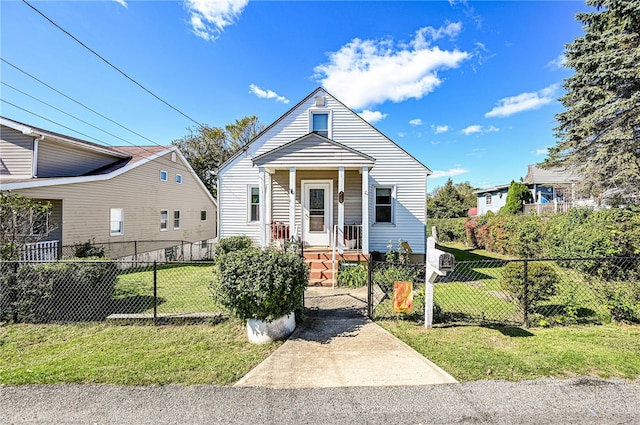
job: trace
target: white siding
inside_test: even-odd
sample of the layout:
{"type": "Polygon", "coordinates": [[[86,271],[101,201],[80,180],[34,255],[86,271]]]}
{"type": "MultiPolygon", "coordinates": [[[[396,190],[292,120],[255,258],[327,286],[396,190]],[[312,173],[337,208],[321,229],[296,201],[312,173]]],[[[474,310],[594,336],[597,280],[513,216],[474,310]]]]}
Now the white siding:
{"type": "MultiPolygon", "coordinates": [[[[389,240],[393,241],[395,246],[400,238],[409,242],[414,252],[423,254],[426,249],[425,225],[426,221],[426,185],[427,169],[416,160],[352,112],[327,94],[327,104],[323,109],[332,109],[332,139],[350,148],[374,158],[376,162],[369,174],[370,250],[385,251],[389,240]],[[371,190],[378,185],[396,186],[395,220],[393,224],[382,225],[373,223],[374,198],[371,190]]],[[[222,169],[220,175],[219,202],[220,237],[247,233],[257,241],[259,228],[257,224],[247,225],[246,215],[247,203],[246,187],[251,184],[258,185],[258,167],[253,167],[251,158],[269,151],[303,136],[309,132],[309,111],[314,109],[314,96],[310,96],[251,144],[247,152],[237,157],[222,169]]],[[[360,192],[361,176],[355,171],[348,170],[345,179],[345,194],[349,203],[345,209],[345,223],[360,222],[360,213],[352,210],[357,198],[347,195],[360,192]]],[[[288,187],[288,183],[277,175],[273,200],[285,200],[281,190],[288,187]]],[[[285,221],[288,198],[286,206],[274,209],[274,218],[285,221]]],[[[297,181],[303,178],[302,170],[297,170],[297,181]]],[[[334,184],[338,181],[336,170],[334,184]]],[[[296,196],[299,201],[299,189],[296,196]]]]}

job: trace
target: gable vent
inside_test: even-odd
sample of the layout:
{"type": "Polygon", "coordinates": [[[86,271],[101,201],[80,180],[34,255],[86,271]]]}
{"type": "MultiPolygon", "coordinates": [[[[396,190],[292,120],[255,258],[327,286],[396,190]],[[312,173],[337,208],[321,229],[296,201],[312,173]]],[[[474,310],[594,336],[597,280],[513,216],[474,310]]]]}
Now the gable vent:
{"type": "Polygon", "coordinates": [[[315,97],[315,106],[318,107],[323,107],[325,106],[326,98],[323,96],[319,96],[315,97]]]}

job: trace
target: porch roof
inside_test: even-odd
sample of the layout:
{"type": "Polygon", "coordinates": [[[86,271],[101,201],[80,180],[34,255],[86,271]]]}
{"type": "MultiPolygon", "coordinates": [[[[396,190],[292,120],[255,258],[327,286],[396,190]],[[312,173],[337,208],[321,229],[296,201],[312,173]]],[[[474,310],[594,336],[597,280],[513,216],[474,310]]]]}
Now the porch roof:
{"type": "Polygon", "coordinates": [[[271,169],[280,169],[293,167],[300,168],[312,168],[316,169],[341,167],[349,168],[374,167],[375,159],[368,155],[316,133],[310,133],[306,135],[257,156],[252,160],[255,166],[271,169]]]}

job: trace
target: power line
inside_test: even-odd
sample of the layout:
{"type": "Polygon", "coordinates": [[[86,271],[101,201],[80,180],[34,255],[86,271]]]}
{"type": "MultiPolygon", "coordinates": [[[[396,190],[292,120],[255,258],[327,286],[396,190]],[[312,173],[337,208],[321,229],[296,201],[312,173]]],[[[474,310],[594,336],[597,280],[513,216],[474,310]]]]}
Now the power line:
{"type": "Polygon", "coordinates": [[[56,23],[42,12],[25,0],[22,0],[24,3],[48,21],[57,28],[63,32],[86,49],[88,50],[104,62],[122,75],[158,100],[177,112],[203,129],[203,125],[166,101],[141,84],[102,56],[94,50],[89,47],[69,32],[56,23]]]}
{"type": "Polygon", "coordinates": [[[57,93],[71,101],[88,110],[99,116],[104,119],[130,132],[135,135],[144,139],[155,145],[160,146],[160,144],[129,128],[100,113],[60,91],[24,70],[8,61],[5,59],[0,57],[0,61],[5,63],[22,73],[28,76],[41,84],[57,93]]]}

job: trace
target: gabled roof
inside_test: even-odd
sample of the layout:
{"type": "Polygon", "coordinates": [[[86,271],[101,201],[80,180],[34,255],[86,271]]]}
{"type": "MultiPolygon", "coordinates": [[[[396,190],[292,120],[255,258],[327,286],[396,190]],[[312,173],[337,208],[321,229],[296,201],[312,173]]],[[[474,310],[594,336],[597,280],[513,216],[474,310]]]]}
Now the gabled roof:
{"type": "Polygon", "coordinates": [[[409,153],[375,127],[365,120],[358,114],[322,87],[318,87],[307,96],[286,112],[279,118],[254,137],[250,142],[219,166],[215,173],[218,174],[223,170],[239,156],[246,152],[253,143],[261,138],[261,136],[288,117],[297,108],[322,91],[345,108],[352,112],[357,117],[399,149],[415,161],[421,166],[426,169],[428,175],[432,174],[432,171],[409,153]]]}
{"type": "Polygon", "coordinates": [[[296,161],[295,157],[299,157],[300,155],[311,156],[308,160],[310,168],[318,168],[326,165],[335,167],[341,165],[351,167],[361,167],[365,166],[370,167],[375,164],[375,159],[370,156],[316,133],[313,132],[271,150],[252,159],[255,166],[279,166],[287,165],[291,161],[296,161]],[[312,156],[316,153],[315,157],[312,156]]]}
{"type": "Polygon", "coordinates": [[[479,194],[490,193],[495,192],[499,192],[510,187],[510,183],[506,185],[500,185],[484,189],[477,190],[472,193],[479,194]]]}
{"type": "Polygon", "coordinates": [[[0,116],[0,124],[13,129],[29,136],[44,138],[70,145],[81,149],[90,150],[113,156],[120,158],[125,158],[129,156],[125,153],[116,151],[110,147],[69,136],[54,132],[0,116]]]}
{"type": "Polygon", "coordinates": [[[580,178],[579,174],[570,169],[562,168],[552,168],[546,169],[538,167],[535,165],[529,165],[527,174],[523,180],[524,183],[531,184],[567,184],[579,182],[580,178]]]}

